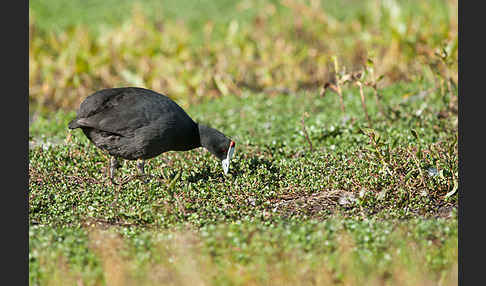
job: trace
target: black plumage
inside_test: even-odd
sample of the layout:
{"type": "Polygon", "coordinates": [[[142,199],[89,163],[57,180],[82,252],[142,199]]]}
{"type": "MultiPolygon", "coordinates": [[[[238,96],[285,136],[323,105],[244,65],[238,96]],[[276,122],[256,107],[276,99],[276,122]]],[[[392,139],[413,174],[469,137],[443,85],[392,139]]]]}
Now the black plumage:
{"type": "Polygon", "coordinates": [[[216,129],[194,122],[184,110],[172,100],[166,96],[147,89],[134,87],[125,87],[100,90],[87,97],[81,104],[78,110],[76,118],[71,121],[68,126],[71,129],[81,128],[84,134],[99,148],[105,150],[112,156],[111,169],[111,179],[117,164],[117,158],[132,160],[142,159],[139,167],[143,173],[143,161],[169,151],[185,151],[200,147],[204,147],[219,159],[224,161],[228,156],[230,146],[234,148],[234,142],[216,129]]]}

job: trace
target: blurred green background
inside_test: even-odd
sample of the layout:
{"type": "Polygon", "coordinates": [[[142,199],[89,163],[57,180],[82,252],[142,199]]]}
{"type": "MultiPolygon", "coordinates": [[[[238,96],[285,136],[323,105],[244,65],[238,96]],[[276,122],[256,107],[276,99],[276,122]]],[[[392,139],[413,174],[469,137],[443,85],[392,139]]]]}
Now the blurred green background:
{"type": "Polygon", "coordinates": [[[29,280],[31,285],[457,285],[458,265],[458,192],[457,105],[458,2],[447,0],[365,0],[199,1],[195,0],[139,1],[116,0],[94,1],[30,0],[29,5],[29,224],[29,280]],[[222,177],[220,163],[201,148],[187,152],[168,152],[147,162],[146,171],[152,175],[148,183],[133,177],[136,163],[126,160],[116,175],[127,183],[115,186],[107,181],[108,156],[90,142],[79,130],[68,132],[67,127],[81,101],[98,89],[124,86],[142,86],[167,95],[181,104],[194,119],[224,131],[238,143],[228,177],[222,177]]]}
{"type": "Polygon", "coordinates": [[[374,78],[383,75],[382,85],[425,78],[429,81],[437,81],[438,77],[450,79],[457,85],[457,2],[448,0],[416,1],[377,0],[367,1],[350,0],[344,1],[291,0],[279,1],[188,1],[37,1],[30,1],[29,96],[32,108],[71,109],[90,93],[101,88],[128,85],[145,86],[179,99],[185,107],[193,102],[228,94],[240,94],[242,90],[316,90],[336,77],[336,59],[339,64],[337,72],[363,70],[369,61],[373,61],[374,78]]]}

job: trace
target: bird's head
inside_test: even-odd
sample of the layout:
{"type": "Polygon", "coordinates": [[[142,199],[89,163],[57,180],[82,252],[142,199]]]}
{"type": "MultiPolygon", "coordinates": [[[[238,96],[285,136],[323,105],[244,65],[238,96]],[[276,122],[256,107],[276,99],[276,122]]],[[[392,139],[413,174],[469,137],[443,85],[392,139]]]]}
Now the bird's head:
{"type": "Polygon", "coordinates": [[[227,174],[229,169],[231,159],[234,153],[235,147],[235,142],[224,135],[224,134],[213,128],[202,125],[199,125],[199,133],[201,142],[201,146],[205,148],[220,160],[221,160],[224,174],[227,174]]]}

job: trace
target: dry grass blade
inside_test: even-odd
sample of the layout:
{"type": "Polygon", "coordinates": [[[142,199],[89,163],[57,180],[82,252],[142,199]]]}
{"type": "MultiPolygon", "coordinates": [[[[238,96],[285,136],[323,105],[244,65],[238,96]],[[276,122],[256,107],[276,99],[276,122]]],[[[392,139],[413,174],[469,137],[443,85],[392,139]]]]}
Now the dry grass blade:
{"type": "Polygon", "coordinates": [[[304,118],[309,116],[308,115],[307,113],[302,114],[301,123],[303,130],[303,131],[305,138],[309,145],[310,152],[313,152],[313,146],[308,133],[306,129],[304,118]]]}
{"type": "Polygon", "coordinates": [[[370,128],[372,128],[372,123],[368,114],[366,105],[364,93],[363,88],[363,84],[359,81],[357,81],[356,84],[358,85],[361,99],[362,108],[363,108],[366,119],[370,128]]]}

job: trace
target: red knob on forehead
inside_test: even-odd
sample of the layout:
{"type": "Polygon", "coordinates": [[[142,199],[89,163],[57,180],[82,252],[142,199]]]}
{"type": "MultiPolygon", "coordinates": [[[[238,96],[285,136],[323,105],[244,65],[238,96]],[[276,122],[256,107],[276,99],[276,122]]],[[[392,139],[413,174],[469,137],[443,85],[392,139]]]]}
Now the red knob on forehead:
{"type": "Polygon", "coordinates": [[[235,146],[235,142],[233,141],[231,141],[230,146],[230,147],[234,147],[235,146]]]}

